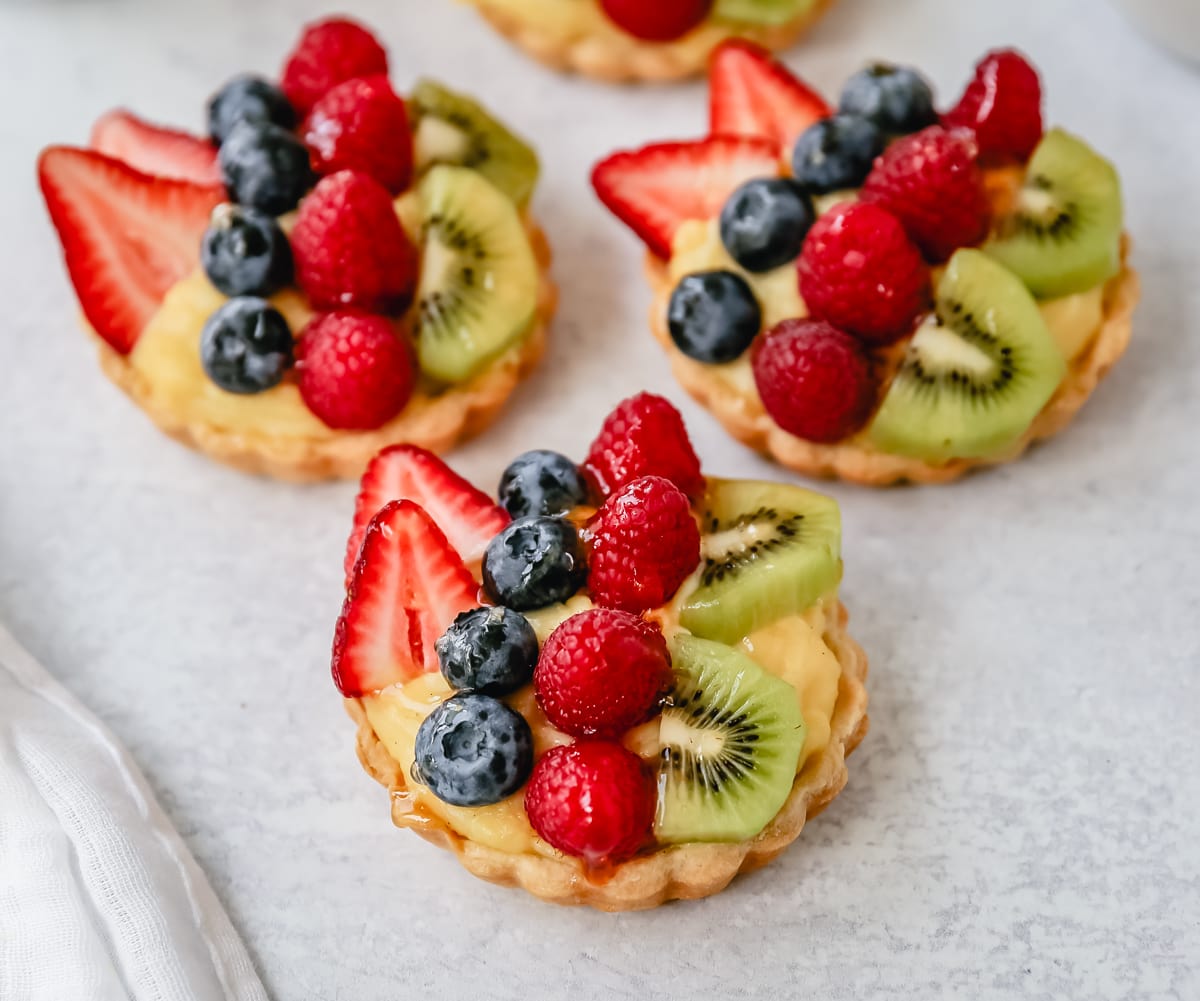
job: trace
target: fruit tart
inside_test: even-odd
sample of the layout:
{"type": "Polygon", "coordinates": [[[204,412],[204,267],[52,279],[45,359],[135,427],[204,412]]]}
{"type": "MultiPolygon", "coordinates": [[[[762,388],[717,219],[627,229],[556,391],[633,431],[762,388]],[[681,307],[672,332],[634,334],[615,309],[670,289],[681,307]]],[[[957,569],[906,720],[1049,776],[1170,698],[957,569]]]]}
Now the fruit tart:
{"type": "Polygon", "coordinates": [[[1140,285],[1129,263],[1119,179],[1111,164],[1079,138],[1060,128],[1043,129],[1040,77],[1024,56],[1011,49],[987,53],[956,105],[939,114],[929,84],[914,68],[876,63],[847,80],[835,109],[765,52],[732,42],[715,53],[711,75],[711,135],[701,141],[659,144],[615,154],[594,168],[593,184],[602,201],[645,241],[648,276],[655,294],[650,322],[681,384],[740,440],[796,471],[878,485],[902,481],[945,482],[979,466],[1006,462],[1065,427],[1127,347],[1140,285]]]}
{"type": "Polygon", "coordinates": [[[866,733],[866,656],[847,633],[847,615],[837,596],[841,574],[839,509],[832,499],[795,486],[704,477],[678,412],[663,398],[644,393],[624,402],[608,417],[582,465],[550,450],[524,453],[505,469],[495,503],[426,451],[402,445],[381,452],[365,472],[347,552],[347,596],[335,631],[333,677],[358,728],[358,756],[369,773],[390,790],[393,821],[452,851],[474,875],[559,903],[627,911],[717,893],[739,873],[760,867],[782,851],[846,784],[845,759],[866,733]]]}
{"type": "Polygon", "coordinates": [[[102,369],[168,434],[216,459],[249,471],[297,481],[358,476],[379,448],[402,440],[441,452],[488,424],[541,353],[555,298],[545,240],[526,208],[539,172],[535,153],[473,100],[428,79],[404,98],[391,89],[386,51],[367,29],[341,17],[308,25],[276,82],[246,73],[227,82],[207,103],[207,138],[161,128],[120,110],[97,121],[88,148],[55,146],[42,151],[38,177],[86,322],[99,344],[102,369]]]}
{"type": "Polygon", "coordinates": [[[504,35],[543,63],[611,82],[674,80],[695,75],[703,70],[714,49],[729,38],[742,38],[775,51],[792,45],[820,16],[833,0],[590,0],[467,0],[504,35]]]}

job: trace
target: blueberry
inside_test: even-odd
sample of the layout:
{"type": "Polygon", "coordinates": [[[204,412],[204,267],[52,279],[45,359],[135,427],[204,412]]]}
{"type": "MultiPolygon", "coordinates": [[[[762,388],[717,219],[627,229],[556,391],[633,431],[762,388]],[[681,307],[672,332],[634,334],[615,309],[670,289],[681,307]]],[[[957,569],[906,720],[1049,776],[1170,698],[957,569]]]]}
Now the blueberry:
{"type": "Polygon", "coordinates": [[[822,193],[860,186],[870,171],[876,157],[883,151],[886,140],[884,133],[868,120],[851,115],[837,114],[817,122],[800,135],[793,150],[793,174],[797,182],[809,192],[822,193]]]}
{"type": "Polygon", "coordinates": [[[560,515],[588,500],[588,487],[578,467],[566,456],[550,450],[532,450],[524,453],[513,460],[503,473],[498,490],[498,500],[514,519],[530,515],[560,515]]]}
{"type": "Polygon", "coordinates": [[[435,644],[442,675],[453,688],[500,695],[514,691],[531,681],[538,654],[537,636],[531,624],[520,614],[504,607],[481,607],[461,613],[435,644]]]}
{"type": "Polygon", "coordinates": [[[816,216],[809,196],[792,181],[778,178],[752,180],[741,185],[726,201],[720,216],[720,235],[725,248],[737,263],[747,270],[756,273],[768,271],[787,263],[799,256],[804,239],[816,216]]]}
{"type": "Polygon", "coordinates": [[[841,112],[869,120],[885,133],[896,135],[912,133],[934,123],[939,119],[934,109],[931,88],[925,79],[912,68],[883,63],[874,63],[848,78],[840,97],[839,108],[841,112]]]}
{"type": "Polygon", "coordinates": [[[252,209],[223,203],[215,209],[201,245],[201,260],[204,271],[214,286],[226,296],[256,295],[267,296],[292,281],[293,261],[288,239],[273,217],[252,209]]]}
{"type": "Polygon", "coordinates": [[[202,366],[210,378],[220,389],[239,394],[251,394],[263,391],[277,385],[294,362],[292,334],[283,316],[262,298],[240,297],[228,301],[212,314],[202,329],[200,344],[202,366]]]}
{"type": "Polygon", "coordinates": [[[748,348],[760,330],[762,322],[761,309],[748,283],[739,275],[730,271],[718,270],[691,274],[681,279],[672,294],[668,310],[668,326],[674,344],[685,354],[698,361],[718,364],[734,360],[748,348]]]}
{"type": "Polygon", "coordinates": [[[497,699],[481,694],[460,694],[443,701],[421,724],[416,734],[413,779],[427,786],[440,800],[455,806],[474,807],[496,803],[515,793],[525,782],[532,768],[533,758],[532,735],[528,724],[521,715],[497,699]]]}
{"type": "Polygon", "coordinates": [[[281,90],[264,79],[251,75],[239,75],[230,80],[210,98],[207,106],[209,135],[215,144],[221,145],[236,125],[244,121],[259,124],[271,123],[290,130],[297,122],[294,108],[281,90]]]}
{"type": "Polygon", "coordinates": [[[233,200],[271,215],[278,215],[295,207],[312,182],[312,176],[308,151],[301,141],[292,133],[278,125],[243,122],[235,126],[220,149],[218,158],[224,182],[233,200]]]}
{"type": "Polygon", "coordinates": [[[513,521],[488,544],[482,564],[483,583],[486,591],[493,601],[519,611],[535,609],[567,600],[582,586],[586,577],[586,565],[582,544],[573,525],[564,519],[544,516],[528,516],[513,521]]]}

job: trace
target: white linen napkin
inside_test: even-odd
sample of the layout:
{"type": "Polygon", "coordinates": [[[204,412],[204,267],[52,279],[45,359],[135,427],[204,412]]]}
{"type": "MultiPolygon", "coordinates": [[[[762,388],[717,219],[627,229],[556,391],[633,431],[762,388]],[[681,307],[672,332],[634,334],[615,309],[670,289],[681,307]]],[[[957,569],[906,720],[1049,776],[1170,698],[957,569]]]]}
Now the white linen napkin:
{"type": "Polygon", "coordinates": [[[0,1001],[267,1001],[267,995],[243,945],[200,868],[154,798],[143,775],[111,733],[0,627],[0,1001]]]}

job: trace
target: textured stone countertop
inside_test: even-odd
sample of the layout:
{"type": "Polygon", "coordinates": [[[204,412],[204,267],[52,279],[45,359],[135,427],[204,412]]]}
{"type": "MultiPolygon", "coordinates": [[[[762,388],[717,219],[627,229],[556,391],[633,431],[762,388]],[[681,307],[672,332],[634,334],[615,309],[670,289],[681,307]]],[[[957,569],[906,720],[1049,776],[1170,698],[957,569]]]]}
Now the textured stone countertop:
{"type": "MultiPolygon", "coordinates": [[[[387,795],[363,774],[326,667],[354,486],[287,487],[220,469],[162,437],[96,370],[34,181],[35,152],[50,141],[81,142],[100,111],[125,104],[149,117],[198,129],[206,95],[234,71],[275,71],[302,21],[325,11],[319,0],[23,0],[0,4],[1,150],[0,619],[126,742],[214,883],[278,1001],[393,1001],[397,998],[698,998],[1195,1000],[1200,997],[1200,262],[1199,75],[1160,54],[1098,0],[845,0],[788,60],[829,93],[869,56],[920,64],[948,100],[986,47],[1015,43],[1042,68],[1050,118],[1080,132],[1119,163],[1145,292],[1130,353],[1070,430],[1018,463],[950,487],[881,491],[829,486],[845,507],[846,600],[855,634],[871,655],[871,733],[852,761],[849,787],[782,859],[710,900],[621,917],[552,907],[468,877],[450,856],[389,825],[387,795]]],[[[546,364],[518,392],[504,421],[453,459],[463,473],[491,485],[513,453],[540,445],[580,456],[611,403],[646,386],[680,403],[707,468],[728,475],[770,475],[771,468],[737,446],[676,387],[644,321],[648,302],[636,243],[592,198],[587,169],[614,147],[700,133],[706,119],[704,86],[620,90],[552,75],[513,52],[468,9],[444,0],[349,0],[347,7],[382,31],[400,88],[424,72],[481,94],[537,144],[546,170],[535,204],[553,244],[564,299],[546,364]]]]}

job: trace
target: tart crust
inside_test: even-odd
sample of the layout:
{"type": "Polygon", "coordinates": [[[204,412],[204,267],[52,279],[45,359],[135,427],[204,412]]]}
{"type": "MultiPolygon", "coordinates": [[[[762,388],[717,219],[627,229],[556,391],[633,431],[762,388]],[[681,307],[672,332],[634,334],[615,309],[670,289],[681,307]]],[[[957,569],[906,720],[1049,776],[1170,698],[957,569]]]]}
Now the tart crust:
{"type": "Polygon", "coordinates": [[[187,419],[156,403],[147,379],[132,366],[127,356],[119,354],[92,332],[98,345],[101,368],[168,436],[217,460],[240,470],[296,483],[359,478],[371,458],[383,448],[394,443],[407,442],[441,453],[488,427],[521,380],[535,367],[545,351],[547,328],[557,306],[557,289],[550,275],[551,252],[543,231],[530,221],[526,226],[541,275],[535,318],[528,333],[475,377],[434,396],[418,390],[403,411],[387,424],[372,431],[336,433],[326,438],[285,438],[258,433],[252,428],[233,430],[187,419]]]}
{"type": "Polygon", "coordinates": [[[882,452],[863,439],[833,444],[814,443],[792,435],[780,428],[765,411],[757,393],[735,387],[710,366],[687,357],[672,342],[667,325],[667,309],[672,290],[668,262],[648,254],[645,268],[654,293],[650,322],[654,335],[667,350],[675,377],[693,398],[712,413],[735,439],[793,470],[816,477],[835,478],[877,487],[903,482],[940,483],[954,481],[975,468],[1004,464],[1017,458],[1034,442],[1053,436],[1066,427],[1127,348],[1132,330],[1132,314],[1141,294],[1138,274],[1127,264],[1131,244],[1127,235],[1122,242],[1122,269],[1104,286],[1103,320],[1089,347],[1070,362],[1066,378],[1021,438],[1007,452],[986,458],[955,459],[943,464],[882,452]]]}
{"type": "Polygon", "coordinates": [[[724,889],[737,874],[755,870],[773,859],[798,837],[807,819],[819,814],[845,786],[848,776],[845,759],[858,745],[868,730],[866,680],[868,665],[865,653],[846,631],[848,613],[840,603],[827,622],[823,637],[842,667],[831,725],[830,741],[824,750],[807,762],[795,780],[789,798],[771,823],[756,838],[732,844],[690,844],[667,846],[619,865],[612,871],[590,879],[581,861],[545,848],[549,854],[508,853],[467,840],[440,823],[426,822],[416,825],[403,802],[407,784],[402,769],[377,737],[359,699],[346,699],[347,710],[358,725],[357,751],[364,768],[392,794],[394,823],[412,828],[428,841],[455,853],[464,867],[478,877],[502,885],[519,887],[546,901],[567,905],[586,905],[607,911],[645,910],[674,899],[692,899],[712,895],[724,889]]]}
{"type": "Polygon", "coordinates": [[[781,25],[731,27],[713,34],[712,44],[706,47],[647,42],[631,37],[590,37],[564,42],[538,25],[523,20],[485,0],[473,0],[473,4],[488,21],[511,42],[544,64],[556,70],[569,71],[610,83],[667,82],[697,75],[706,68],[712,51],[722,42],[735,37],[756,43],[774,52],[790,47],[813,25],[832,4],[833,0],[821,0],[806,12],[781,25]]]}

